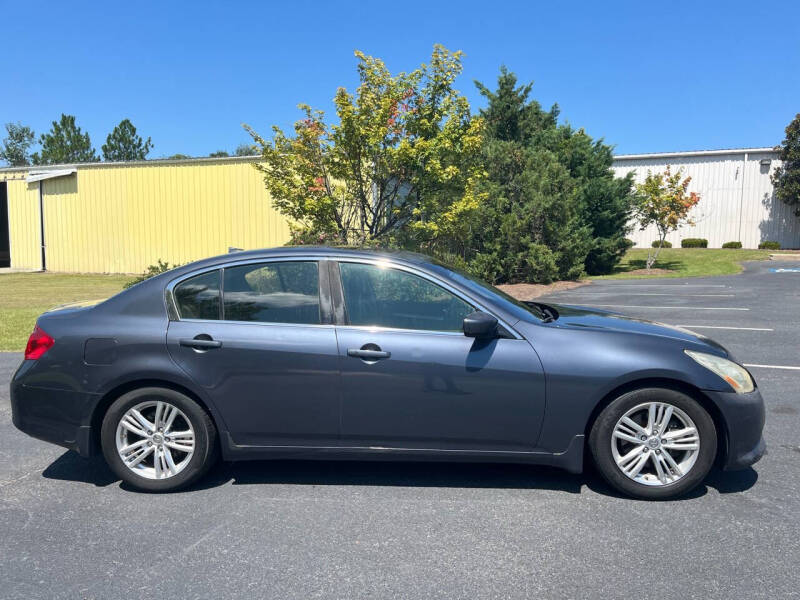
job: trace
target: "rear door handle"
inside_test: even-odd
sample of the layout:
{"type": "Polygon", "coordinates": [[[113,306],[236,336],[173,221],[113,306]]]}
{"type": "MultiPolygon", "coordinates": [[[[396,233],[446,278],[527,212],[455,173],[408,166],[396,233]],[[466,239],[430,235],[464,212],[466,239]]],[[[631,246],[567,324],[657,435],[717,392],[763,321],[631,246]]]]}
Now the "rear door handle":
{"type": "Polygon", "coordinates": [[[347,350],[347,356],[354,357],[370,360],[382,359],[391,357],[391,353],[387,351],[366,349],[351,349],[353,348],[347,350]]]}
{"type": "Polygon", "coordinates": [[[222,342],[217,340],[209,339],[191,339],[185,338],[179,340],[179,345],[199,349],[206,349],[219,348],[222,346],[222,342]]]}

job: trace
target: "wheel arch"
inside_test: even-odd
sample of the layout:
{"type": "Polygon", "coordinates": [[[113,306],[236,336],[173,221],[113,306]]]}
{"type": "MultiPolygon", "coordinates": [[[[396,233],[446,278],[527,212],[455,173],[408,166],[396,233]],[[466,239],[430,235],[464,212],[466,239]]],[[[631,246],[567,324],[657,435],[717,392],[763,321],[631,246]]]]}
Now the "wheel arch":
{"type": "Polygon", "coordinates": [[[180,384],[166,379],[152,378],[144,378],[129,381],[118,385],[105,393],[96,404],[92,412],[90,423],[91,427],[91,450],[92,454],[100,453],[100,439],[102,422],[110,406],[123,395],[131,391],[147,387],[158,387],[172,390],[183,394],[195,401],[208,415],[219,433],[225,429],[208,404],[202,397],[192,390],[180,384]]]}
{"type": "Polygon", "coordinates": [[[584,428],[584,433],[587,440],[595,422],[602,411],[614,400],[624,394],[629,392],[647,388],[663,388],[683,393],[695,400],[710,414],[715,427],[718,440],[717,453],[714,464],[721,465],[728,453],[728,434],[726,422],[719,408],[701,389],[684,381],[667,378],[645,378],[624,383],[611,390],[600,399],[592,410],[584,428]]]}

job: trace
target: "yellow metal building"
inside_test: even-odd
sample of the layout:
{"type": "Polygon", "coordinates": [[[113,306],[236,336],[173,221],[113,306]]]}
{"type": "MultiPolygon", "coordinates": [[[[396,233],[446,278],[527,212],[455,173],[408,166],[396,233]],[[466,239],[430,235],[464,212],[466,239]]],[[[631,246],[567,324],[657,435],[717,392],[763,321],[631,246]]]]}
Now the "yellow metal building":
{"type": "Polygon", "coordinates": [[[166,160],[120,163],[100,163],[0,169],[0,227],[7,225],[7,237],[0,232],[0,265],[18,269],[105,273],[140,273],[159,259],[173,263],[182,263],[226,252],[232,247],[245,249],[283,245],[289,238],[288,222],[273,207],[260,174],[252,167],[253,157],[233,158],[166,160]]]}

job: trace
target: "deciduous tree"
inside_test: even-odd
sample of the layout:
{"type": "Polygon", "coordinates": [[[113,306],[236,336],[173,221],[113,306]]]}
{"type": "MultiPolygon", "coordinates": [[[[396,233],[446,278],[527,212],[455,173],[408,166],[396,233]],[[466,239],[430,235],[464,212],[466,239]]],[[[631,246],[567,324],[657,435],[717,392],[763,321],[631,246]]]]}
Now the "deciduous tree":
{"type": "Polygon", "coordinates": [[[34,144],[35,135],[32,129],[18,122],[16,123],[6,123],[5,126],[7,132],[7,136],[3,141],[0,151],[0,160],[4,160],[11,166],[25,166],[30,164],[31,159],[29,151],[31,146],[34,144]]]}
{"type": "Polygon", "coordinates": [[[678,229],[682,225],[686,224],[693,225],[694,222],[690,216],[690,211],[700,202],[700,196],[694,192],[688,192],[688,187],[691,181],[691,177],[683,177],[681,168],[673,174],[669,165],[663,173],[653,173],[649,171],[644,182],[637,185],[637,194],[634,209],[636,217],[643,231],[651,224],[656,226],[659,236],[659,242],[658,246],[649,250],[645,268],[650,269],[656,261],[662,247],[667,234],[678,229]]]}
{"type": "Polygon", "coordinates": [[[102,145],[102,151],[104,159],[111,162],[132,161],[138,161],[145,160],[149,152],[153,146],[150,137],[145,140],[139,136],[135,127],[129,119],[123,119],[107,137],[106,143],[102,145]]]}
{"type": "Polygon", "coordinates": [[[297,231],[331,234],[341,243],[386,243],[391,240],[437,251],[445,248],[459,250],[459,237],[472,222],[480,200],[478,185],[484,175],[478,160],[483,120],[471,118],[468,102],[452,85],[462,69],[460,52],[452,52],[437,44],[429,62],[408,73],[391,74],[382,60],[356,52],[360,84],[353,93],[339,87],[334,100],[339,123],[329,124],[322,112],[300,104],[305,117],[295,124],[293,136],[274,126],[272,140],[267,140],[245,124],[259,148],[262,160],[255,166],[261,171],[275,207],[294,222],[297,231]]]}
{"type": "Polygon", "coordinates": [[[41,153],[34,153],[32,156],[33,164],[42,165],[66,163],[97,162],[98,158],[95,151],[91,144],[89,133],[82,133],[81,129],[76,125],[74,116],[62,114],[59,121],[53,121],[50,132],[40,135],[41,153]]]}

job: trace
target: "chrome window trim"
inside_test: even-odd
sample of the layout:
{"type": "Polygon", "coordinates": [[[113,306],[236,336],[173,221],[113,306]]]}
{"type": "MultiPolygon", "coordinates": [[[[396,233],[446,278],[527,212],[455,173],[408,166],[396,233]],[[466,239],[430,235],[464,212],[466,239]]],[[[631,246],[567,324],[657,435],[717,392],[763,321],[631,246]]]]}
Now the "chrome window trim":
{"type": "Polygon", "coordinates": [[[293,327],[331,328],[336,326],[333,324],[314,324],[292,323],[275,322],[253,321],[218,320],[194,319],[189,318],[185,319],[179,319],[180,322],[195,323],[213,323],[231,325],[249,325],[270,326],[293,327]]]}
{"type": "MultiPolygon", "coordinates": [[[[504,320],[469,295],[455,288],[443,280],[409,265],[394,261],[390,258],[382,257],[374,258],[332,254],[324,255],[310,253],[306,255],[295,255],[252,258],[231,261],[201,268],[174,278],[167,284],[165,291],[167,302],[171,302],[177,321],[204,323],[216,323],[269,326],[320,327],[338,327],[344,329],[353,330],[463,336],[463,332],[416,329],[407,329],[370,326],[323,324],[299,324],[271,322],[192,319],[181,318],[173,293],[174,288],[184,280],[208,272],[236,266],[274,262],[313,262],[330,261],[338,263],[356,263],[369,264],[404,271],[427,280],[463,300],[475,308],[492,316],[517,340],[526,339],[504,320]]],[[[225,292],[221,289],[221,295],[225,292]]]]}

